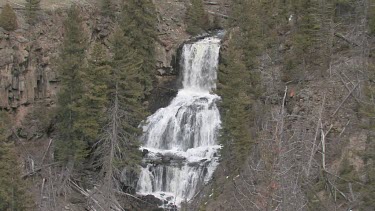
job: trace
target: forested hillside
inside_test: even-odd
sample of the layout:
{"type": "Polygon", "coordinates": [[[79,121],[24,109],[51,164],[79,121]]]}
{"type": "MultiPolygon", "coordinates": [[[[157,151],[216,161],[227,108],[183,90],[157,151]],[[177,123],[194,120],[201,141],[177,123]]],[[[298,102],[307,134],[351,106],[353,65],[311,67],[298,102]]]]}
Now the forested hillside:
{"type": "MultiPolygon", "coordinates": [[[[287,1],[271,0],[180,0],[176,1],[130,0],[97,0],[56,2],[52,0],[18,0],[13,2],[0,0],[0,211],[46,210],[238,210],[373,210],[375,206],[375,133],[374,70],[375,0],[291,0],[287,1]],[[139,149],[147,116],[168,105],[182,87],[182,56],[183,46],[217,34],[225,30],[221,45],[215,92],[221,99],[217,103],[221,117],[221,128],[217,132],[218,142],[221,146],[219,164],[209,182],[200,185],[192,198],[176,206],[150,195],[138,194],[137,185],[148,151],[139,149]]],[[[171,156],[152,163],[155,167],[179,159],[171,156]]]]}
{"type": "Polygon", "coordinates": [[[224,145],[222,161],[215,178],[204,194],[196,198],[197,203],[186,209],[222,210],[372,210],[374,206],[373,201],[373,180],[371,151],[374,141],[372,137],[371,108],[373,107],[371,94],[372,48],[373,43],[372,26],[374,11],[374,1],[350,1],[233,1],[228,25],[230,29],[223,53],[219,73],[219,83],[218,92],[222,97],[223,126],[221,139],[224,145]]]}

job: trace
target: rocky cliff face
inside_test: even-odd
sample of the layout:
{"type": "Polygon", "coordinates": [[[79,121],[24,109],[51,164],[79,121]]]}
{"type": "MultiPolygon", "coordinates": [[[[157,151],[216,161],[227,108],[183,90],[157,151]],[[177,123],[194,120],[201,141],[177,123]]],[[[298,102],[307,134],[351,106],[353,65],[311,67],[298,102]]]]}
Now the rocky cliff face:
{"type": "MultiPolygon", "coordinates": [[[[364,164],[359,155],[363,152],[368,131],[361,128],[365,120],[359,115],[358,104],[363,98],[362,87],[368,72],[367,68],[370,49],[374,42],[366,32],[364,7],[357,6],[356,21],[335,26],[331,43],[332,47],[330,67],[322,72],[318,67],[309,67],[300,71],[304,73],[298,81],[286,84],[282,79],[283,59],[293,47],[287,44],[294,26],[291,22],[289,30],[277,32],[280,45],[269,48],[258,57],[263,86],[265,93],[258,107],[257,123],[259,128],[254,129],[259,134],[257,144],[250,153],[244,168],[234,175],[230,170],[230,163],[224,160],[215,174],[213,182],[199,192],[193,202],[187,206],[187,210],[258,210],[266,210],[267,200],[278,200],[283,197],[285,210],[293,210],[306,200],[302,188],[294,182],[308,171],[309,178],[313,180],[319,171],[319,166],[324,162],[328,172],[337,175],[343,159],[347,157],[356,170],[361,171],[364,164]],[[326,155],[323,162],[322,140],[327,141],[326,155]],[[284,137],[278,139],[280,131],[284,137]]],[[[42,137],[39,142],[28,143],[28,152],[22,155],[25,167],[32,169],[34,164],[44,160],[41,149],[49,149],[49,138],[44,129],[40,136],[35,136],[34,126],[24,117],[39,103],[42,111],[54,106],[59,88],[59,78],[54,65],[63,36],[62,24],[65,17],[65,5],[53,7],[44,8],[40,16],[41,20],[34,26],[29,26],[23,22],[24,10],[16,10],[21,28],[11,33],[0,28],[0,110],[6,110],[14,115],[21,141],[42,137]]],[[[155,0],[158,16],[158,37],[156,45],[157,62],[155,72],[154,88],[148,100],[151,113],[161,107],[166,106],[179,88],[178,79],[179,75],[177,51],[179,46],[190,37],[185,33],[184,14],[189,0],[155,0]]],[[[81,8],[89,41],[102,40],[106,45],[114,24],[110,20],[100,17],[95,1],[84,1],[81,8]]],[[[226,14],[226,0],[206,1],[206,9],[212,13],[226,14]]],[[[133,199],[129,210],[152,210],[142,206],[138,199],[133,199]]],[[[324,190],[317,190],[317,197],[323,201],[328,197],[324,190]]],[[[35,193],[40,193],[38,184],[34,184],[35,193]]],[[[326,206],[334,210],[333,205],[327,201],[326,206]]],[[[328,178],[334,180],[334,175],[328,178]]]]}
{"type": "MultiPolygon", "coordinates": [[[[34,27],[23,23],[22,17],[24,14],[24,10],[16,10],[20,23],[20,28],[14,32],[10,32],[0,29],[0,109],[11,111],[16,115],[20,115],[18,111],[27,111],[37,101],[49,106],[54,104],[59,87],[59,78],[54,65],[54,60],[58,59],[58,49],[61,44],[63,36],[63,21],[65,17],[64,8],[56,10],[43,11],[40,15],[41,19],[34,27]]],[[[174,83],[177,73],[171,65],[175,63],[173,60],[177,47],[187,36],[184,32],[182,25],[177,26],[177,20],[182,21],[182,17],[184,6],[183,2],[175,11],[179,16],[166,22],[163,16],[165,11],[159,7],[159,15],[160,19],[158,29],[160,35],[157,44],[157,65],[155,87],[154,94],[150,97],[156,101],[149,106],[151,107],[158,107],[159,99],[169,95],[162,94],[165,92],[173,94],[174,83]],[[154,95],[159,95],[155,98],[154,95]]],[[[90,44],[95,40],[103,40],[106,45],[113,26],[110,20],[100,17],[98,11],[94,6],[84,5],[82,9],[89,41],[90,44]]]]}
{"type": "MultiPolygon", "coordinates": [[[[0,109],[11,110],[20,122],[36,101],[40,102],[46,106],[54,106],[59,87],[59,79],[54,62],[58,57],[58,49],[63,39],[63,22],[66,15],[64,11],[70,2],[50,6],[47,2],[41,6],[44,10],[39,14],[40,20],[34,27],[26,24],[24,20],[25,11],[17,4],[12,5],[16,10],[20,26],[18,30],[10,33],[0,28],[0,109]]],[[[190,1],[176,0],[154,1],[157,11],[158,23],[157,27],[158,33],[156,45],[156,58],[157,62],[155,72],[154,89],[149,97],[148,102],[151,113],[161,107],[166,106],[179,88],[178,79],[178,66],[179,60],[176,53],[179,46],[190,37],[185,31],[186,26],[184,22],[186,7],[190,1]]],[[[101,40],[108,46],[108,39],[113,27],[113,23],[99,14],[97,2],[82,3],[82,14],[90,43],[96,40],[101,40]]],[[[222,0],[206,5],[208,11],[222,14],[226,12],[226,6],[222,0]]]]}
{"type": "MultiPolygon", "coordinates": [[[[17,31],[9,32],[0,28],[0,110],[5,110],[12,114],[15,120],[15,138],[22,142],[22,148],[26,147],[28,152],[21,152],[21,159],[25,168],[25,173],[34,171],[35,166],[43,166],[44,159],[42,151],[49,149],[53,135],[50,130],[53,123],[49,115],[45,123],[41,123],[35,115],[46,116],[55,106],[59,89],[59,77],[55,66],[59,53],[59,48],[62,42],[64,34],[63,27],[63,22],[66,16],[65,10],[68,4],[63,4],[46,7],[43,3],[39,16],[40,20],[34,27],[25,23],[24,19],[25,11],[16,4],[11,4],[16,10],[20,27],[17,31]]],[[[157,62],[155,71],[154,89],[148,99],[148,103],[151,113],[161,107],[166,106],[175,95],[179,86],[178,79],[179,75],[178,64],[180,59],[176,56],[179,47],[183,42],[189,39],[189,35],[185,31],[184,19],[186,7],[189,1],[181,0],[167,0],[165,1],[154,1],[158,15],[158,35],[156,45],[157,62]]],[[[98,6],[96,1],[85,2],[81,3],[82,16],[90,44],[99,39],[109,47],[108,39],[113,29],[113,22],[99,15],[98,6]]],[[[207,5],[208,11],[225,13],[223,4],[213,3],[207,5]]],[[[133,205],[129,205],[131,210],[147,210],[152,208],[140,208],[139,201],[135,200],[133,205]]],[[[39,193],[42,185],[37,182],[33,186],[33,192],[39,193]]],[[[40,202],[43,209],[48,211],[48,206],[40,202]]],[[[43,178],[47,177],[44,172],[40,172],[43,178]]],[[[35,201],[39,202],[39,196],[35,196],[35,201]]],[[[64,209],[71,209],[70,204],[64,209]]]]}
{"type": "MultiPolygon", "coordinates": [[[[53,60],[58,58],[58,47],[60,46],[63,36],[63,29],[62,24],[65,16],[64,9],[67,5],[56,5],[48,8],[40,14],[41,20],[34,27],[24,23],[23,17],[25,11],[20,7],[15,4],[16,11],[20,22],[20,29],[10,33],[0,28],[0,109],[16,110],[20,107],[28,106],[39,100],[45,100],[52,104],[54,103],[58,89],[58,84],[59,80],[53,60]]],[[[158,102],[151,102],[150,109],[153,110],[169,102],[163,98],[174,94],[176,87],[175,83],[178,72],[175,68],[178,62],[176,55],[176,51],[181,43],[189,38],[185,31],[184,19],[186,7],[189,2],[180,0],[176,1],[169,0],[164,2],[154,1],[158,14],[158,36],[156,46],[157,63],[155,73],[155,89],[150,97],[152,101],[156,100],[158,102]]],[[[111,21],[101,17],[93,1],[92,4],[86,4],[82,5],[83,17],[89,37],[90,43],[95,40],[103,40],[106,44],[112,29],[112,25],[111,21]]],[[[220,11],[223,6],[218,3],[207,6],[210,11],[220,11]]]]}
{"type": "Polygon", "coordinates": [[[55,96],[57,87],[56,83],[58,80],[55,73],[51,68],[50,64],[50,60],[53,53],[53,48],[56,52],[56,42],[51,40],[43,39],[31,42],[28,33],[24,30],[18,30],[15,32],[8,33],[4,31],[0,31],[1,40],[0,53],[0,104],[0,108],[9,110],[10,109],[16,109],[21,106],[26,106],[33,103],[35,100],[42,99],[52,98],[55,96]]]}
{"type": "Polygon", "coordinates": [[[63,35],[62,25],[64,17],[62,12],[55,11],[43,12],[41,19],[35,26],[24,25],[22,20],[23,10],[17,10],[17,14],[21,25],[19,29],[13,32],[7,32],[1,29],[0,33],[0,108],[3,109],[16,111],[21,107],[26,107],[32,105],[36,101],[43,100],[53,104],[56,98],[56,94],[58,90],[58,85],[59,79],[52,61],[58,57],[58,48],[61,43],[63,35]]]}

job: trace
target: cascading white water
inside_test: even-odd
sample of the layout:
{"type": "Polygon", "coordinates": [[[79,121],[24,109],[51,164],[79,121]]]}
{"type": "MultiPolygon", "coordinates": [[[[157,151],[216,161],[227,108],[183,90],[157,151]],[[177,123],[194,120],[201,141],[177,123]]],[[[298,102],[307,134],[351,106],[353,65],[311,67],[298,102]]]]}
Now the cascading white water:
{"type": "Polygon", "coordinates": [[[211,93],[216,87],[217,70],[220,45],[220,39],[215,37],[209,37],[191,44],[185,44],[182,49],[181,62],[183,69],[183,87],[178,93],[168,107],[160,109],[152,115],[147,118],[146,124],[143,128],[144,133],[141,139],[143,145],[141,149],[145,152],[144,163],[137,186],[138,193],[144,195],[152,194],[158,198],[165,200],[178,206],[181,202],[190,200],[194,195],[199,186],[209,181],[218,163],[218,157],[217,152],[220,147],[217,143],[217,134],[221,123],[218,109],[215,102],[220,99],[217,95],[211,93]]]}

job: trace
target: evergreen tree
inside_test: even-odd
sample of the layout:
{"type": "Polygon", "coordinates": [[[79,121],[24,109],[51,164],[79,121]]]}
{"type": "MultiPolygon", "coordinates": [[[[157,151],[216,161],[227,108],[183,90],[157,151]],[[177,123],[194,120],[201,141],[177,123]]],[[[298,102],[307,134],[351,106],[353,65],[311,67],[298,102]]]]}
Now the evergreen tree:
{"type": "MultiPolygon", "coordinates": [[[[373,135],[372,135],[370,136],[369,136],[366,144],[366,148],[364,156],[366,181],[365,185],[361,187],[361,194],[363,203],[362,208],[364,210],[368,209],[369,210],[375,207],[375,139],[373,135]]],[[[371,127],[375,127],[375,123],[371,123],[371,127]]]]}
{"type": "Polygon", "coordinates": [[[3,8],[0,15],[0,27],[4,28],[5,30],[12,31],[18,28],[17,17],[12,7],[7,3],[3,8]]]}
{"type": "Polygon", "coordinates": [[[21,177],[21,173],[17,159],[16,153],[13,146],[9,144],[4,143],[0,143],[0,210],[8,211],[15,210],[19,211],[26,210],[30,206],[30,202],[25,189],[25,183],[21,177]]]}
{"type": "Polygon", "coordinates": [[[37,20],[37,14],[40,9],[40,4],[41,0],[26,0],[25,9],[26,7],[26,19],[29,24],[35,24],[37,20]]]}
{"type": "Polygon", "coordinates": [[[309,0],[302,0],[300,1],[294,1],[284,2],[281,5],[281,13],[287,21],[287,23],[281,23],[287,27],[290,27],[290,21],[293,22],[293,30],[291,30],[291,39],[288,45],[292,46],[290,51],[286,52],[284,59],[283,78],[283,82],[298,82],[309,71],[321,70],[322,75],[325,70],[329,68],[330,58],[331,60],[330,54],[332,50],[333,40],[331,36],[331,29],[333,21],[334,9],[334,1],[327,1],[321,2],[309,0]],[[288,19],[288,16],[293,18],[289,21],[288,19]]]}
{"type": "Polygon", "coordinates": [[[365,85],[365,92],[368,101],[362,104],[360,111],[363,116],[368,119],[368,129],[369,131],[366,143],[365,150],[362,156],[364,163],[364,173],[366,180],[365,185],[363,185],[360,191],[361,195],[362,203],[362,210],[369,210],[375,206],[375,144],[375,109],[374,99],[375,89],[375,67],[372,62],[368,69],[369,76],[368,80],[365,85]]]}
{"type": "MultiPolygon", "coordinates": [[[[368,14],[369,18],[368,16],[369,27],[370,33],[371,35],[375,35],[375,8],[374,6],[370,6],[368,14]]],[[[373,4],[375,3],[374,0],[372,0],[369,2],[373,4]]]]}
{"type": "Polygon", "coordinates": [[[141,76],[142,84],[144,87],[146,95],[151,91],[152,87],[152,82],[156,63],[155,58],[156,25],[157,21],[156,12],[155,7],[152,0],[127,0],[124,4],[119,23],[120,23],[121,28],[125,35],[131,49],[135,50],[137,55],[135,57],[143,61],[140,72],[141,76]]]}
{"type": "Polygon", "coordinates": [[[77,130],[81,131],[84,142],[91,145],[97,141],[99,136],[99,133],[105,121],[105,116],[106,108],[108,105],[108,100],[107,96],[108,92],[108,85],[111,67],[109,66],[109,62],[104,47],[98,43],[94,45],[90,60],[89,61],[88,67],[82,69],[82,74],[83,92],[82,97],[78,100],[77,107],[75,111],[78,112],[78,117],[75,125],[77,130]]]}
{"type": "Polygon", "coordinates": [[[11,133],[10,128],[11,122],[8,114],[4,111],[1,111],[0,109],[0,141],[1,143],[5,142],[7,138],[11,133]]]}
{"type": "Polygon", "coordinates": [[[9,211],[15,210],[20,211],[27,210],[27,207],[30,206],[30,202],[25,190],[26,186],[25,182],[21,178],[21,173],[17,159],[16,153],[13,145],[5,142],[7,138],[11,133],[11,122],[9,116],[4,112],[0,111],[0,210],[9,211]]]}
{"type": "Polygon", "coordinates": [[[222,22],[220,17],[216,15],[216,16],[213,17],[212,23],[210,28],[213,29],[222,29],[223,27],[222,22]]]}
{"type": "Polygon", "coordinates": [[[296,45],[297,49],[296,50],[296,54],[303,55],[305,59],[311,56],[310,52],[315,45],[317,40],[318,32],[321,26],[318,21],[317,14],[318,16],[317,7],[318,7],[317,2],[309,0],[304,0],[302,1],[298,1],[293,4],[294,11],[297,16],[297,28],[298,30],[295,36],[294,41],[296,45]]]}
{"type": "Polygon", "coordinates": [[[219,95],[222,96],[222,116],[223,122],[222,139],[224,146],[232,153],[232,158],[234,158],[234,163],[240,164],[248,154],[252,141],[250,132],[251,122],[251,104],[252,100],[249,92],[251,76],[244,62],[240,60],[241,54],[239,50],[238,51],[232,41],[229,49],[224,53],[222,63],[219,70],[218,77],[219,82],[218,89],[219,95]]]}
{"type": "Polygon", "coordinates": [[[138,138],[141,132],[139,125],[146,115],[146,111],[142,103],[145,94],[144,91],[142,68],[143,60],[139,59],[138,55],[132,48],[128,39],[119,28],[114,34],[112,42],[114,56],[112,64],[111,91],[110,95],[112,100],[117,99],[121,117],[121,126],[125,132],[123,150],[123,152],[126,156],[122,162],[128,166],[135,167],[139,162],[139,147],[138,138]]]}
{"type": "Polygon", "coordinates": [[[141,67],[142,63],[135,51],[130,45],[130,43],[121,28],[117,27],[111,39],[111,47],[113,55],[111,63],[111,69],[109,85],[109,92],[108,96],[111,102],[108,111],[104,133],[95,152],[97,159],[97,165],[101,167],[103,178],[102,191],[105,197],[110,201],[116,202],[116,198],[113,190],[120,190],[121,173],[125,168],[127,172],[137,172],[139,164],[141,160],[141,155],[139,148],[138,138],[141,132],[138,126],[145,115],[142,103],[144,96],[144,88],[142,81],[141,67]]]}
{"type": "Polygon", "coordinates": [[[74,5],[68,10],[68,16],[64,23],[64,28],[65,32],[64,37],[63,44],[60,55],[60,60],[58,68],[60,79],[61,77],[61,86],[58,98],[58,126],[59,136],[56,149],[57,151],[57,158],[67,164],[69,161],[70,165],[80,163],[74,161],[81,161],[87,154],[86,150],[87,144],[84,139],[85,132],[82,129],[82,120],[78,119],[81,117],[80,112],[82,111],[80,103],[84,90],[84,85],[82,77],[84,70],[84,65],[86,46],[86,38],[82,24],[79,8],[74,5]]]}
{"type": "Polygon", "coordinates": [[[193,35],[196,35],[203,32],[208,29],[209,29],[210,25],[208,17],[204,9],[204,6],[202,0],[191,0],[191,5],[187,8],[186,17],[187,28],[187,32],[193,35]]]}
{"type": "Polygon", "coordinates": [[[251,129],[254,125],[252,120],[255,114],[252,111],[253,105],[259,94],[259,75],[255,70],[257,66],[256,57],[259,50],[262,38],[260,35],[260,19],[257,11],[260,5],[255,2],[244,0],[236,0],[233,4],[232,13],[233,19],[230,24],[233,28],[237,28],[239,31],[234,32],[229,43],[228,49],[222,53],[222,61],[219,68],[218,77],[218,90],[219,94],[222,98],[222,117],[223,121],[222,138],[223,143],[227,151],[233,153],[229,156],[234,160],[234,164],[240,166],[248,154],[251,147],[254,142],[252,138],[251,129]]]}
{"type": "Polygon", "coordinates": [[[112,0],[101,0],[101,9],[102,15],[108,17],[112,17],[110,18],[114,17],[114,13],[113,8],[114,6],[112,0]]]}

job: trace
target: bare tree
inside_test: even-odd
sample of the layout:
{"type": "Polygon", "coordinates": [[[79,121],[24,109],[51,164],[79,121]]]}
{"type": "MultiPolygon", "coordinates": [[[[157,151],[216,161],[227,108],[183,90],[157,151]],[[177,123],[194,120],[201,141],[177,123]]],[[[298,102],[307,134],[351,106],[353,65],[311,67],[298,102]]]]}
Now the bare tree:
{"type": "Polygon", "coordinates": [[[95,154],[98,160],[97,159],[96,165],[101,167],[101,173],[103,180],[100,189],[103,195],[106,200],[105,206],[107,211],[112,207],[116,207],[121,208],[116,198],[117,191],[120,191],[120,183],[121,169],[115,164],[117,160],[121,160],[123,157],[122,145],[126,142],[126,132],[123,128],[121,123],[125,118],[125,111],[120,108],[119,97],[119,88],[118,83],[116,83],[114,92],[113,101],[111,106],[108,111],[108,120],[109,122],[105,129],[101,139],[97,144],[95,154]]]}

